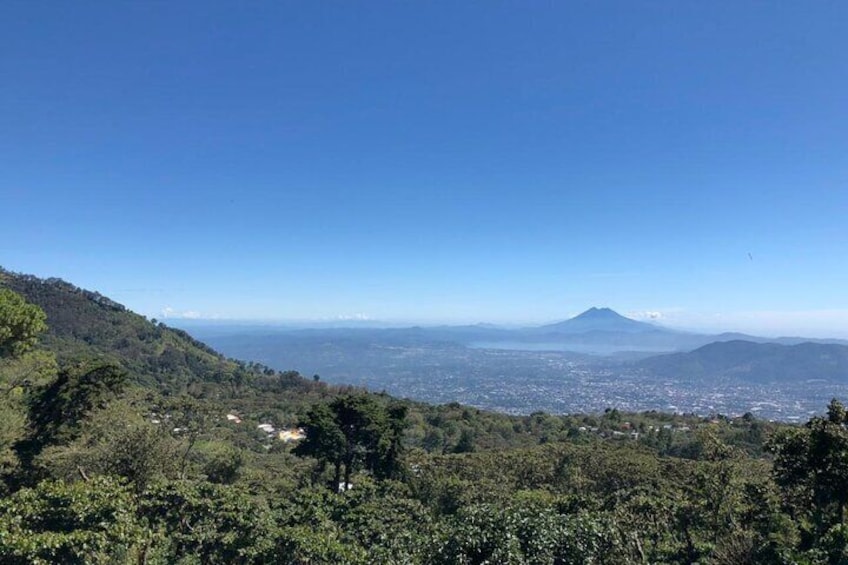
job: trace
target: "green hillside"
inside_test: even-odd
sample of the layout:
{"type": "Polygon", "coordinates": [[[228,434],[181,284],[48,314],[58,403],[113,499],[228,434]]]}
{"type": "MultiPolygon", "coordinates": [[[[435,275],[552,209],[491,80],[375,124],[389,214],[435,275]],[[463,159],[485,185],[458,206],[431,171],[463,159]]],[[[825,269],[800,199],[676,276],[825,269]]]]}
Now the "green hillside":
{"type": "Polygon", "coordinates": [[[48,332],[42,337],[42,347],[54,352],[61,362],[82,358],[94,358],[114,362],[125,368],[133,379],[140,383],[158,386],[168,390],[181,390],[198,381],[228,384],[239,384],[250,378],[250,373],[237,363],[227,359],[183,331],[150,321],[98,293],[81,289],[60,279],[41,279],[0,270],[0,284],[24,296],[27,300],[43,309],[47,316],[48,332]]]}

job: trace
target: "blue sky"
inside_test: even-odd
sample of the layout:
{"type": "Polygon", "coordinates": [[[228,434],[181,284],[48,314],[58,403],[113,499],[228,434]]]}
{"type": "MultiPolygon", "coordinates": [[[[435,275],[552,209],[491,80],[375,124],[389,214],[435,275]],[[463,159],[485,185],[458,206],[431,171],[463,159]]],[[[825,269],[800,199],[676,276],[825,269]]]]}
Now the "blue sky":
{"type": "Polygon", "coordinates": [[[528,322],[558,320],[598,304],[683,327],[848,336],[848,39],[848,4],[840,2],[158,2],[13,2],[0,3],[0,265],[15,271],[54,276],[97,290],[146,315],[292,320],[362,317],[423,322],[528,322]]]}

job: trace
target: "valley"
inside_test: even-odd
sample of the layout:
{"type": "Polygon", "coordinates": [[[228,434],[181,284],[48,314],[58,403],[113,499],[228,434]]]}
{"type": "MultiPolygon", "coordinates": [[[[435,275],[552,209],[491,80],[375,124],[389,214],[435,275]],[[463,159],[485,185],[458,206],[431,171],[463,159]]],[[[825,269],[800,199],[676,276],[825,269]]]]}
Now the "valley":
{"type": "Polygon", "coordinates": [[[800,338],[756,338],[721,340],[740,336],[728,334],[713,336],[684,333],[630,320],[607,309],[592,309],[569,321],[539,329],[508,330],[477,327],[393,328],[335,328],[313,329],[255,328],[245,333],[218,326],[212,331],[194,323],[183,327],[228,356],[256,361],[280,370],[293,368],[305,375],[319,375],[323,381],[334,384],[349,384],[430,403],[458,402],[484,409],[514,414],[599,412],[611,408],[634,411],[654,410],[690,414],[740,416],[749,412],[762,418],[793,422],[807,419],[831,399],[848,393],[848,348],[836,339],[829,343],[812,343],[800,338]],[[692,348],[671,354],[669,347],[692,348]],[[584,352],[568,351],[583,344],[584,352]],[[489,342],[478,341],[484,333],[489,342]]]}

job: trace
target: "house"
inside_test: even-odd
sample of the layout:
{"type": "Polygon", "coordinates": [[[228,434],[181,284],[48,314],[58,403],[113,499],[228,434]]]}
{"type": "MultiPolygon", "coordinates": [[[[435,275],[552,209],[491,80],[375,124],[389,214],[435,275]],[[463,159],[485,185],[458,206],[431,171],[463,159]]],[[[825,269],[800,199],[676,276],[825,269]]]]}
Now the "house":
{"type": "Polygon", "coordinates": [[[306,437],[305,431],[301,428],[292,428],[294,429],[282,430],[278,432],[278,437],[281,441],[288,442],[298,441],[306,437]]]}

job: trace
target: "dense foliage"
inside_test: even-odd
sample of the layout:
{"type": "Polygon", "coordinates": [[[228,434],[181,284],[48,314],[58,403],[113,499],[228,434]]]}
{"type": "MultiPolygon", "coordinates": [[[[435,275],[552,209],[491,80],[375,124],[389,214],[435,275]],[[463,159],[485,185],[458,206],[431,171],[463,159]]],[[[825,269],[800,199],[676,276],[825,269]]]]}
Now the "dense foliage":
{"type": "Polygon", "coordinates": [[[848,417],[842,403],[832,402],[826,415],[803,426],[777,425],[752,418],[699,418],[657,413],[625,414],[613,409],[597,415],[557,416],[541,413],[518,417],[489,413],[459,405],[429,406],[324,384],[257,365],[226,360],[183,335],[128,312],[105,298],[59,283],[6,275],[41,301],[4,291],[0,335],[8,336],[0,361],[0,478],[5,497],[0,501],[0,563],[430,563],[435,564],[696,563],[844,563],[848,557],[848,527],[845,523],[848,483],[848,417]],[[43,307],[51,328],[38,348],[34,341],[44,324],[43,307]],[[182,351],[176,366],[167,363],[177,345],[182,351]],[[299,426],[307,433],[303,440],[288,442],[299,426]]]}

